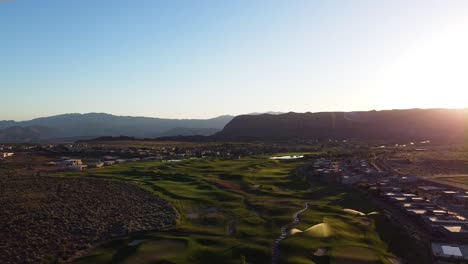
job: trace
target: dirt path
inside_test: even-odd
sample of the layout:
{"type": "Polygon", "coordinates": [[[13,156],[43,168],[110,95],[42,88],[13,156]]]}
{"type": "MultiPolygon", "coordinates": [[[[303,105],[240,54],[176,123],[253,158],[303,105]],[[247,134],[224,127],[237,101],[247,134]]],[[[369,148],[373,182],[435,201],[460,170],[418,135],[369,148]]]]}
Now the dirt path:
{"type": "Polygon", "coordinates": [[[309,209],[309,203],[305,203],[304,207],[300,210],[294,213],[292,217],[293,217],[293,221],[292,222],[285,225],[281,228],[281,234],[274,242],[274,244],[272,248],[272,264],[276,264],[279,262],[280,252],[279,246],[280,242],[286,238],[288,234],[287,232],[290,228],[298,223],[299,223],[300,219],[299,220],[299,215],[309,209]]]}

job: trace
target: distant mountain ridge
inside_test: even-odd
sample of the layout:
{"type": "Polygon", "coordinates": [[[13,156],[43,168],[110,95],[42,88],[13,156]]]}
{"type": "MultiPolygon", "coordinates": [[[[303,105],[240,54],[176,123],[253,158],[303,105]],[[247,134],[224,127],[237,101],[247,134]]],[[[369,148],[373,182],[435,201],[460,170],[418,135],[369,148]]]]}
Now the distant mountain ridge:
{"type": "Polygon", "coordinates": [[[159,138],[163,140],[198,141],[278,141],[304,139],[367,139],[405,141],[430,140],[448,142],[468,141],[468,109],[409,109],[401,110],[342,112],[297,113],[251,114],[234,117],[230,116],[222,116],[210,119],[169,119],[138,117],[118,116],[97,113],[83,114],[68,114],[20,122],[10,121],[0,121],[0,143],[23,142],[49,142],[83,140],[101,137],[115,137],[124,136],[138,138],[159,138]]]}
{"type": "Polygon", "coordinates": [[[42,141],[46,139],[46,135],[53,133],[53,129],[47,127],[37,126],[19,127],[21,126],[13,126],[0,130],[0,142],[9,143],[15,143],[19,142],[24,143],[37,142],[42,141]]]}
{"type": "Polygon", "coordinates": [[[170,119],[143,117],[118,116],[102,113],[90,113],[86,114],[68,114],[32,119],[34,120],[16,122],[14,121],[0,121],[0,142],[7,143],[36,142],[53,141],[57,139],[91,138],[103,136],[120,136],[122,135],[141,138],[152,138],[160,136],[195,135],[209,135],[221,130],[233,117],[228,115],[221,116],[209,119],[170,119]]]}
{"type": "Polygon", "coordinates": [[[247,114],[248,115],[260,115],[264,114],[275,115],[284,114],[284,112],[277,112],[273,111],[269,111],[267,112],[255,112],[247,114]]]}
{"type": "Polygon", "coordinates": [[[396,110],[349,112],[294,113],[293,112],[276,115],[265,114],[261,115],[244,115],[238,116],[228,123],[223,130],[212,137],[218,140],[238,140],[242,141],[261,140],[321,139],[350,139],[354,138],[361,139],[404,140],[437,140],[447,142],[468,140],[468,109],[409,109],[407,110],[396,110]]]}

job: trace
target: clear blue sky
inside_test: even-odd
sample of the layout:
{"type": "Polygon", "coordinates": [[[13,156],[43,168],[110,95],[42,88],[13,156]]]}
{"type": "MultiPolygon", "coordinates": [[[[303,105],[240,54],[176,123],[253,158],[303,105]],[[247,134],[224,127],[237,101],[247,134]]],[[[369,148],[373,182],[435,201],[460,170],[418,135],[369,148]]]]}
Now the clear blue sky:
{"type": "Polygon", "coordinates": [[[438,1],[424,0],[313,1],[237,0],[230,1],[174,0],[161,1],[153,0],[82,0],[76,1],[54,0],[0,0],[0,119],[26,120],[35,117],[74,112],[105,112],[114,114],[179,118],[205,118],[220,115],[267,111],[304,111],[360,110],[425,107],[468,107],[468,1],[442,0],[438,1]]]}

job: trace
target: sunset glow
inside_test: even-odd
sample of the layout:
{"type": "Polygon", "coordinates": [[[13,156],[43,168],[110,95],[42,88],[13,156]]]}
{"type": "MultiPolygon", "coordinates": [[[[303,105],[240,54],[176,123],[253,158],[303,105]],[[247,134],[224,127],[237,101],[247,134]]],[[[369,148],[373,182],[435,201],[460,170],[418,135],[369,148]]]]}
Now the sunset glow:
{"type": "Polygon", "coordinates": [[[416,106],[423,108],[437,107],[460,108],[468,107],[468,75],[467,71],[468,67],[468,21],[462,21],[436,31],[422,39],[415,45],[409,48],[398,56],[388,68],[384,70],[381,76],[381,82],[385,92],[384,96],[388,101],[383,100],[383,103],[390,108],[402,108],[416,106]]]}
{"type": "Polygon", "coordinates": [[[9,1],[0,3],[0,29],[2,33],[0,44],[0,83],[3,101],[0,108],[4,119],[24,120],[67,112],[103,112],[121,115],[146,116],[173,118],[207,118],[227,114],[234,115],[264,111],[293,112],[345,111],[404,108],[467,107],[468,70],[468,1],[397,0],[393,1],[276,1],[271,5],[264,1],[236,1],[227,3],[211,0],[186,4],[145,0],[136,2],[120,1],[90,1],[67,3],[55,0],[40,1],[9,1]],[[100,10],[107,10],[104,17],[100,10]]]}

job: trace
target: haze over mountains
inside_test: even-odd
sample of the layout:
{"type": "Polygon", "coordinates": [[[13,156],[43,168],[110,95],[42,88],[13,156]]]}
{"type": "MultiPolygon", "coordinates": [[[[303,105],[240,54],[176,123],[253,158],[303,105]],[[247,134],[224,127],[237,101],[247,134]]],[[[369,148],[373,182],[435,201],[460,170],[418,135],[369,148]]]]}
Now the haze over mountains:
{"type": "Polygon", "coordinates": [[[227,115],[209,119],[170,119],[141,117],[119,116],[101,113],[90,113],[88,114],[67,114],[34,119],[29,121],[23,121],[19,122],[11,121],[0,121],[0,142],[10,143],[17,142],[69,141],[104,136],[118,136],[122,135],[143,138],[153,138],[163,136],[188,135],[210,135],[222,129],[234,116],[227,115]]]}
{"type": "Polygon", "coordinates": [[[410,109],[408,110],[394,110],[359,112],[334,112],[312,113],[289,113],[277,115],[244,115],[235,117],[223,130],[215,135],[218,140],[240,140],[244,141],[259,140],[283,140],[306,139],[365,139],[414,141],[427,139],[446,142],[460,141],[468,139],[468,109],[410,109]]]}
{"type": "Polygon", "coordinates": [[[254,113],[235,117],[226,115],[210,119],[168,119],[140,117],[117,116],[99,113],[81,114],[67,114],[19,122],[11,121],[0,121],[0,142],[8,143],[17,142],[68,142],[81,139],[89,139],[98,137],[123,136],[142,138],[154,138],[165,137],[170,139],[175,136],[191,136],[183,138],[173,138],[183,140],[246,141],[263,141],[309,139],[351,139],[412,140],[435,140],[447,142],[459,141],[468,139],[468,109],[410,109],[408,110],[398,110],[345,112],[297,113],[279,113],[275,112],[264,114],[254,113]]]}

